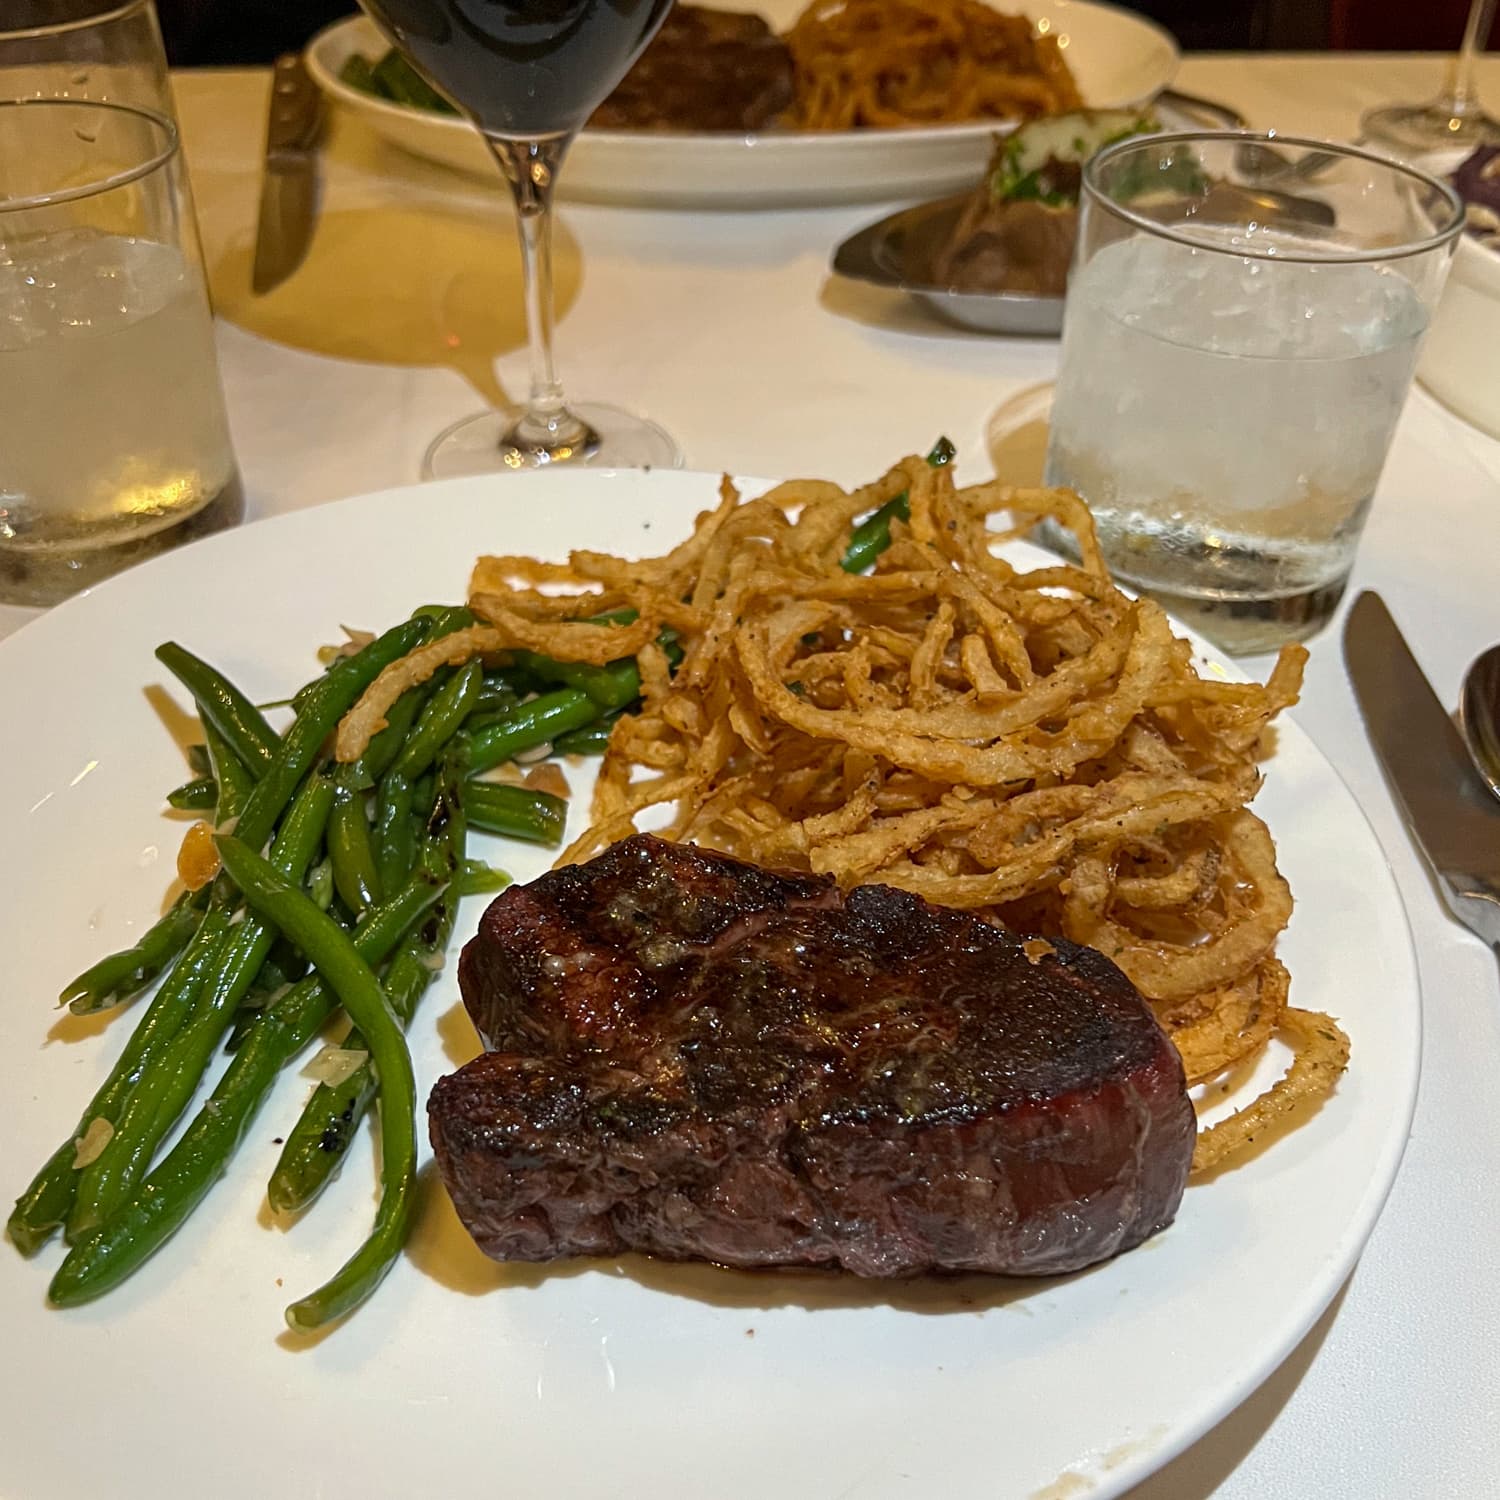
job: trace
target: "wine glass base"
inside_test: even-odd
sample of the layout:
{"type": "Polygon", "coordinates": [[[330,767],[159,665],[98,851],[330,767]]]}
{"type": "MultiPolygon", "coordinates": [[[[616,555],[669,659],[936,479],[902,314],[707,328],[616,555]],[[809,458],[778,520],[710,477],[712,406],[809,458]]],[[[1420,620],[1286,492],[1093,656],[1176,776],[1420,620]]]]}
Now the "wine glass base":
{"type": "Polygon", "coordinates": [[[461,420],[443,431],[429,447],[422,461],[422,476],[428,479],[482,474],[521,473],[549,468],[682,468],[684,455],[667,432],[656,423],[612,406],[596,403],[570,403],[568,410],[589,428],[587,441],[561,451],[519,442],[514,438],[520,411],[487,411],[461,420]]]}
{"type": "Polygon", "coordinates": [[[1387,106],[1365,112],[1361,121],[1362,137],[1408,153],[1423,153],[1443,151],[1469,151],[1484,145],[1500,144],[1500,122],[1479,109],[1456,113],[1438,104],[1387,106]]]}

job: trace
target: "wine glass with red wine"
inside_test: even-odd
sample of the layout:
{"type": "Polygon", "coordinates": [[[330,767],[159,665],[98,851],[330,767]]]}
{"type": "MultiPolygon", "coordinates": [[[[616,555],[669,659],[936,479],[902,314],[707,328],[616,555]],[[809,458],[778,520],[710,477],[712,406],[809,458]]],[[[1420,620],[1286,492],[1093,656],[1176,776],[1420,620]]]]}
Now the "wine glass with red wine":
{"type": "Polygon", "coordinates": [[[531,367],[529,400],[521,411],[489,411],[461,421],[441,434],[428,449],[423,468],[428,477],[534,469],[562,463],[622,467],[676,466],[682,455],[666,432],[654,423],[610,405],[566,403],[553,363],[552,198],[563,157],[586,119],[622,78],[664,20],[672,0],[359,0],[383,32],[414,67],[452,100],[481,132],[513,192],[520,235],[531,367]]]}

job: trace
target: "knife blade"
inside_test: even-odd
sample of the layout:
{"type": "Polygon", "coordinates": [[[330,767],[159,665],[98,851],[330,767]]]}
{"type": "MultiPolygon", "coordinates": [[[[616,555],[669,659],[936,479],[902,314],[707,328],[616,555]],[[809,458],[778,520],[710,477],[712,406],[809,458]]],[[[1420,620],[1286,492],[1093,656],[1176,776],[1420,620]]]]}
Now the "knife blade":
{"type": "Polygon", "coordinates": [[[322,97],[299,55],[289,54],[277,59],[273,71],[252,280],[254,294],[263,295],[288,277],[303,260],[310,242],[318,204],[317,142],[322,118],[322,97]]]}
{"type": "Polygon", "coordinates": [[[1462,739],[1427,680],[1381,598],[1368,590],[1357,599],[1347,618],[1344,635],[1345,658],[1369,735],[1414,841],[1435,874],[1445,901],[1455,916],[1489,944],[1500,943],[1500,809],[1472,769],[1462,739]]]}

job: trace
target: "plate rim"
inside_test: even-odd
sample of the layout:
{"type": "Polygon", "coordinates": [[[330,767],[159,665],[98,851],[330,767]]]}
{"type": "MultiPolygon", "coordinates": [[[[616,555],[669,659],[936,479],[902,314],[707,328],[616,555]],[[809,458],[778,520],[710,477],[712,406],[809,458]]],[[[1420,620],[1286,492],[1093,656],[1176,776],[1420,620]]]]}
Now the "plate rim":
{"type": "MultiPolygon", "coordinates": [[[[897,146],[930,142],[965,141],[1015,125],[1015,120],[986,121],[831,131],[716,131],[583,129],[574,142],[637,148],[643,139],[699,150],[798,149],[828,143],[835,149],[863,141],[878,140],[897,146]]],[[[370,109],[386,118],[401,121],[419,120],[470,137],[474,128],[462,117],[419,109],[358,90],[341,79],[324,55],[331,46],[349,36],[380,30],[362,10],[333,20],[316,32],[305,45],[303,56],[320,89],[353,109],[370,109]]],[[[1164,48],[1171,64],[1168,76],[1160,85],[1138,96],[1102,107],[1127,109],[1142,105],[1171,83],[1183,56],[1177,39],[1156,20],[1108,0],[1048,0],[1063,9],[1104,12],[1138,26],[1164,48]]]]}

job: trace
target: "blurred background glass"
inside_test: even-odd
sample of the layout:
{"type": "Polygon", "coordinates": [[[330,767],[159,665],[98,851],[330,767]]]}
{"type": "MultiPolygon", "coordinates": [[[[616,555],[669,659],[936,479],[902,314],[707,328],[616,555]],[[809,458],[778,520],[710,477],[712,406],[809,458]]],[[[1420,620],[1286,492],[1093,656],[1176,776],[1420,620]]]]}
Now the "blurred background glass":
{"type": "MultiPolygon", "coordinates": [[[[1231,132],[1136,138],[1103,151],[1085,167],[1078,246],[1070,285],[1046,465],[1046,482],[1077,489],[1093,509],[1106,559],[1119,577],[1157,596],[1170,610],[1232,652],[1263,651],[1313,632],[1331,616],[1340,596],[1462,222],[1462,206],[1449,186],[1392,161],[1344,146],[1231,132]]],[[[1067,534],[1053,527],[1047,539],[1066,549],[1067,534]]]]}
{"type": "Polygon", "coordinates": [[[1435,97],[1424,102],[1389,104],[1365,113],[1360,124],[1363,137],[1402,153],[1417,154],[1458,149],[1467,150],[1500,142],[1500,124],[1483,108],[1475,81],[1475,63],[1493,27],[1497,0],[1472,0],[1459,50],[1450,63],[1444,85],[1435,97]]]}
{"type": "Polygon", "coordinates": [[[150,0],[7,0],[0,7],[0,99],[43,97],[100,100],[134,106],[169,117],[174,114],[161,32],[150,0]]]}
{"type": "Polygon", "coordinates": [[[0,601],[17,604],[49,604],[137,560],[241,518],[243,503],[226,421],[197,234],[166,83],[165,61],[149,0],[120,6],[52,6],[70,15],[52,26],[0,30],[0,416],[0,601]]]}

